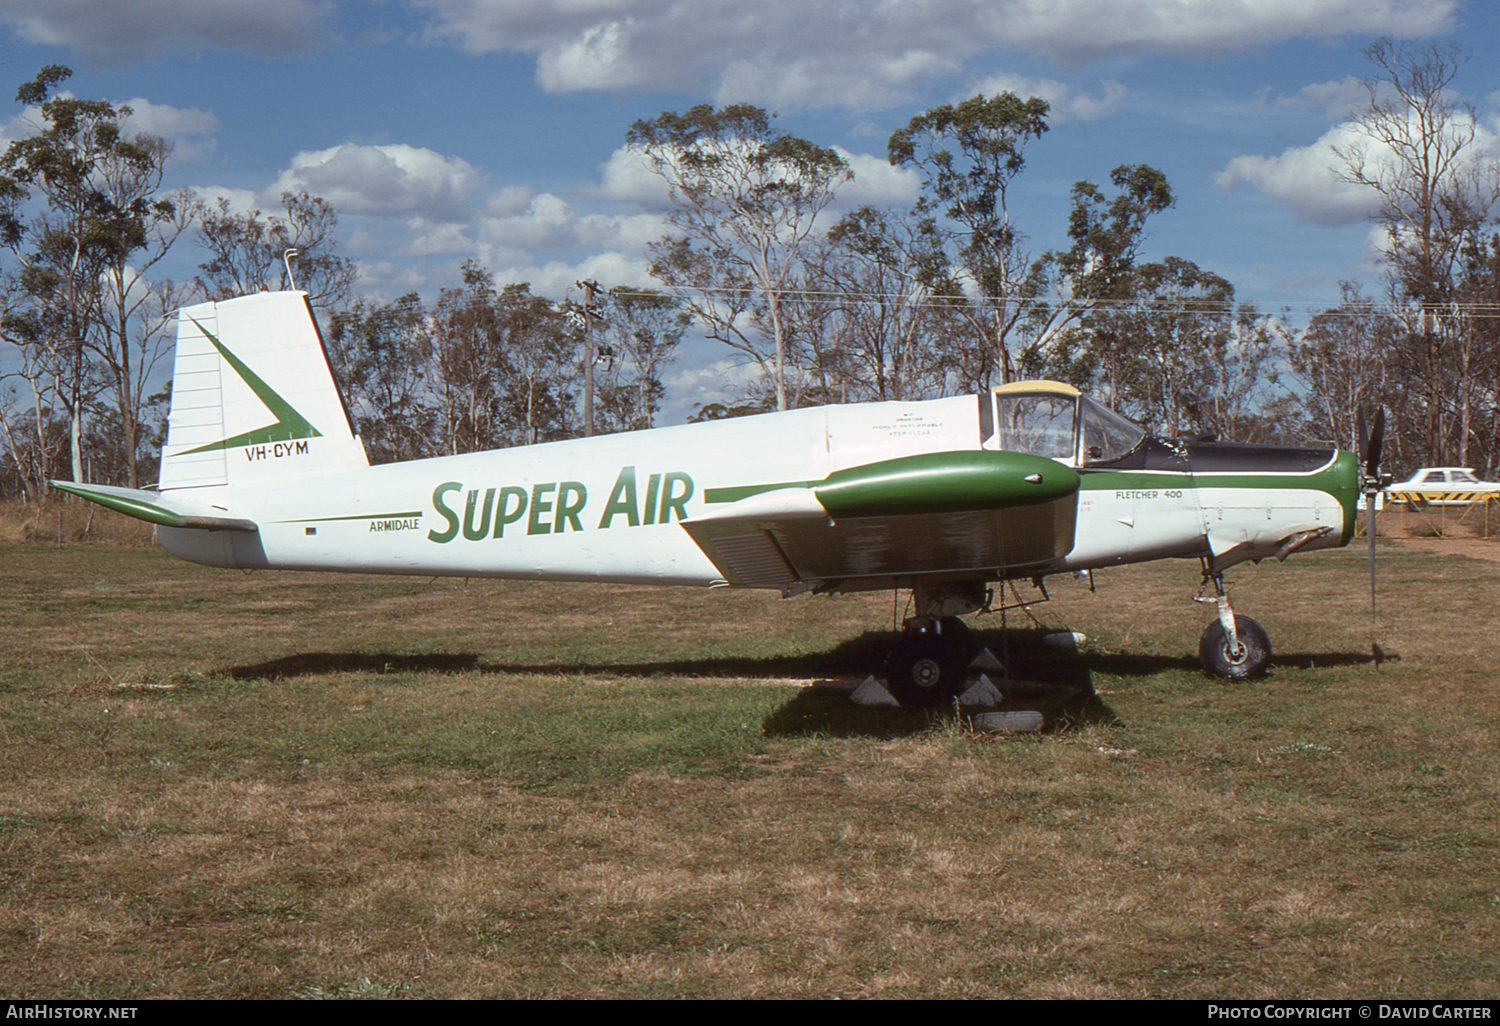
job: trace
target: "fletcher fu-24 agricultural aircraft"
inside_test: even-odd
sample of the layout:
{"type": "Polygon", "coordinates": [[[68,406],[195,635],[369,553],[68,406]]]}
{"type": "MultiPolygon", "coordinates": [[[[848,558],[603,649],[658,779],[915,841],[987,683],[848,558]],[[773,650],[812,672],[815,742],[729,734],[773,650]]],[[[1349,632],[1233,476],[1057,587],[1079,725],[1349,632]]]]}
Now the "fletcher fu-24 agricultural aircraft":
{"type": "Polygon", "coordinates": [[[188,307],[180,312],[168,436],[157,491],[57,482],[55,486],[155,524],[163,547],[180,558],[210,566],[776,589],[785,595],[910,588],[913,612],[887,661],[888,689],[904,704],[933,704],[954,695],[972,652],[962,616],[987,608],[995,583],[1164,558],[1198,558],[1219,610],[1199,645],[1205,668],[1229,679],[1254,675],[1271,655],[1264,630],[1229,607],[1221,574],[1239,562],[1345,545],[1354,534],[1357,496],[1378,487],[1379,431],[1363,453],[1156,438],[1065,384],[1017,382],[978,396],[829,406],[376,466],[368,465],[304,294],[289,290],[188,307]]]}

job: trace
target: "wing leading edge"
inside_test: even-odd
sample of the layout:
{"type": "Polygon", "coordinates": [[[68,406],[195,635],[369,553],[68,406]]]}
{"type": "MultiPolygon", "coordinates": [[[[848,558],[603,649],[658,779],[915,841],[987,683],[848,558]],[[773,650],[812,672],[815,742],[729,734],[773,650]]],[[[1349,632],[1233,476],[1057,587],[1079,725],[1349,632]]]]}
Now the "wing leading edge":
{"type": "Polygon", "coordinates": [[[1073,548],[1079,481],[1076,471],[1055,461],[1023,453],[973,450],[914,455],[835,471],[821,481],[772,484],[710,490],[705,499],[724,504],[681,524],[730,585],[776,587],[788,595],[807,590],[845,591],[888,586],[895,578],[974,575],[1001,576],[1061,559],[1073,548]]]}

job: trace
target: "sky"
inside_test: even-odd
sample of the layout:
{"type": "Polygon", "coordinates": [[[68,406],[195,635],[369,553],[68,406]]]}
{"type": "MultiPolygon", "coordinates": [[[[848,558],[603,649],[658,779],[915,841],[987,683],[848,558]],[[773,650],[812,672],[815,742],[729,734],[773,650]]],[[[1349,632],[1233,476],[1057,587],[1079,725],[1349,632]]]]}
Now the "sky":
{"type": "MultiPolygon", "coordinates": [[[[830,214],[869,204],[906,207],[918,196],[919,180],[885,161],[886,139],[923,109],[1007,90],[1048,100],[1050,132],[1030,146],[1012,197],[1015,220],[1035,253],[1063,246],[1069,190],[1081,178],[1105,185],[1114,166],[1146,162],[1167,174],[1178,203],[1153,221],[1143,258],[1183,257],[1232,281],[1241,300],[1297,318],[1338,303],[1340,280],[1375,283],[1379,270],[1372,195],[1333,179],[1331,145],[1349,138],[1348,114],[1367,98],[1359,80],[1377,73],[1363,52],[1377,37],[1463,46],[1472,57],[1454,82],[1455,96],[1480,110],[1479,142],[1500,160],[1500,5],[1490,0],[756,0],[169,0],[0,0],[0,90],[29,81],[48,63],[70,66],[69,93],[132,107],[132,128],[163,136],[175,144],[165,185],[271,213],[287,189],[327,198],[340,214],[340,251],[359,264],[358,292],[378,301],[455,285],[465,259],[551,299],[580,298],[576,280],[649,286],[647,246],[663,234],[664,188],[623,145],[631,122],[700,104],[750,103],[777,112],[779,129],[840,150],[856,171],[830,214]]],[[[670,401],[657,423],[675,423],[735,376],[730,351],[701,342],[667,373],[670,401]]],[[[33,119],[17,103],[0,110],[0,145],[29,133],[33,119]]],[[[207,255],[190,245],[174,254],[176,275],[187,277],[207,255]]]]}

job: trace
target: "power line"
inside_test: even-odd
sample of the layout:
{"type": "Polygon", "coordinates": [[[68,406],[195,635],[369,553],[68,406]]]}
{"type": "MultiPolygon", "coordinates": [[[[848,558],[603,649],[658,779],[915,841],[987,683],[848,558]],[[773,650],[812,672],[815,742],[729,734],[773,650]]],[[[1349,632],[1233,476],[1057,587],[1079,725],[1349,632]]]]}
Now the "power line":
{"type": "MultiPolygon", "coordinates": [[[[1253,309],[1259,316],[1293,315],[1357,318],[1380,315],[1395,316],[1418,314],[1425,310],[1421,305],[1371,301],[1333,306],[1303,301],[1273,302],[1202,297],[1100,299],[1055,297],[1018,298],[1014,297],[985,298],[958,294],[928,294],[917,298],[907,293],[852,290],[788,289],[776,291],[780,301],[793,301],[855,303],[899,302],[913,309],[981,309],[1002,304],[1019,311],[1064,311],[1072,307],[1082,312],[1098,310],[1231,315],[1243,309],[1253,309]]],[[[1428,312],[1462,314],[1472,317],[1500,317],[1500,302],[1465,301],[1436,304],[1425,308],[1428,312]]],[[[762,289],[695,286],[668,286],[669,291],[713,296],[751,298],[761,294],[762,289]]],[[[636,291],[620,288],[611,293],[621,297],[661,296],[661,291],[636,291]]]]}

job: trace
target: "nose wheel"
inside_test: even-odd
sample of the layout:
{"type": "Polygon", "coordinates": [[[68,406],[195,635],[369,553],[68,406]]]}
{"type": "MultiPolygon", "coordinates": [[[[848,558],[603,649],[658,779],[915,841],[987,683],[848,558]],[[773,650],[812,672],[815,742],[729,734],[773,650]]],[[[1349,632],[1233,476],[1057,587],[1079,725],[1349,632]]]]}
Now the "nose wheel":
{"type": "Polygon", "coordinates": [[[1199,652],[1201,662],[1207,672],[1224,679],[1234,681],[1249,679],[1264,669],[1271,655],[1270,642],[1263,628],[1250,617],[1234,614],[1235,638],[1233,643],[1224,625],[1219,619],[1210,623],[1201,638],[1199,652]]]}
{"type": "Polygon", "coordinates": [[[1205,586],[1211,582],[1217,595],[1214,599],[1199,597],[1199,601],[1215,603],[1219,617],[1210,623],[1201,637],[1199,650],[1200,662],[1208,673],[1226,680],[1235,681],[1250,679],[1263,671],[1271,656],[1271,646],[1265,630],[1254,619],[1234,613],[1224,589],[1222,573],[1214,570],[1205,560],[1204,572],[1205,586]]]}

